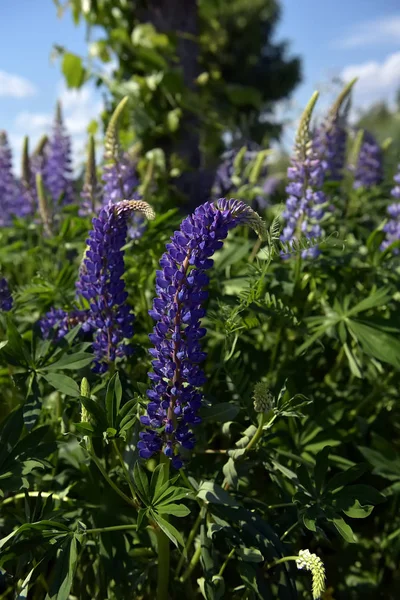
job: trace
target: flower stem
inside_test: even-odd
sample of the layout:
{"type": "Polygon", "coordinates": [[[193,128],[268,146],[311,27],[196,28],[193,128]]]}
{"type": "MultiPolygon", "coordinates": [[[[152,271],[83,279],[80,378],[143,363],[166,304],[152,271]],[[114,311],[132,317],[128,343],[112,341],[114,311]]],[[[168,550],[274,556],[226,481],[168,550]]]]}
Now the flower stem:
{"type": "Polygon", "coordinates": [[[86,534],[94,534],[106,532],[117,531],[121,531],[136,530],[137,528],[137,524],[128,524],[124,525],[119,525],[100,528],[87,529],[82,533],[86,534]]]}
{"type": "Polygon", "coordinates": [[[121,465],[132,496],[133,501],[135,504],[136,508],[140,509],[140,502],[137,496],[130,477],[128,470],[126,466],[122,455],[118,446],[117,442],[114,438],[112,442],[117,455],[121,465]]]}
{"type": "Polygon", "coordinates": [[[183,565],[184,561],[193,542],[196,536],[198,530],[200,526],[202,519],[202,515],[200,511],[199,514],[188,536],[184,551],[181,555],[175,574],[175,577],[178,577],[183,565]]]}
{"type": "Polygon", "coordinates": [[[198,562],[200,558],[201,554],[201,545],[199,545],[192,557],[192,558],[186,570],[183,574],[179,579],[179,581],[183,583],[184,582],[188,579],[198,562]]]}
{"type": "MultiPolygon", "coordinates": [[[[170,544],[169,539],[161,529],[157,529],[158,551],[158,568],[157,591],[157,600],[168,600],[169,573],[170,569],[170,544]]],[[[167,473],[169,469],[169,460],[162,451],[160,454],[160,462],[166,465],[167,473]]],[[[168,477],[169,479],[169,472],[168,477]]]]}
{"type": "Polygon", "coordinates": [[[265,565],[263,569],[269,570],[269,569],[274,567],[285,562],[298,560],[299,556],[286,556],[281,558],[277,559],[270,563],[265,565]]]}
{"type": "Polygon", "coordinates": [[[219,571],[218,575],[222,577],[225,570],[229,561],[233,556],[235,552],[235,547],[231,549],[231,550],[221,567],[219,571]]]}

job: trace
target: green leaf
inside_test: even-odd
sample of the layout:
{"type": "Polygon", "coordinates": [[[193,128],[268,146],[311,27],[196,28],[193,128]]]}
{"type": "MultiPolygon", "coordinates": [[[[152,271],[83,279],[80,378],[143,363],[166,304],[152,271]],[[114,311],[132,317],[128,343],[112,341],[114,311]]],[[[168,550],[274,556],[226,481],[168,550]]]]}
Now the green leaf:
{"type": "Polygon", "coordinates": [[[116,372],[111,378],[108,384],[106,394],[106,408],[108,423],[110,427],[115,427],[122,397],[122,389],[118,372],[116,372]]]}
{"type": "Polygon", "coordinates": [[[90,364],[93,360],[93,355],[89,353],[82,352],[68,355],[69,354],[64,355],[60,360],[44,367],[41,367],[41,370],[47,370],[45,371],[56,370],[77,370],[82,368],[90,364]]]}
{"type": "Polygon", "coordinates": [[[158,496],[161,495],[160,491],[163,487],[168,481],[168,466],[164,463],[160,463],[155,469],[152,474],[150,485],[150,496],[154,504],[157,500],[158,496]]]}
{"type": "Polygon", "coordinates": [[[233,404],[229,402],[223,402],[204,409],[202,412],[202,419],[205,421],[216,421],[220,422],[233,421],[236,417],[240,410],[240,406],[233,404]]]}
{"type": "Polygon", "coordinates": [[[101,430],[104,431],[107,429],[107,419],[106,414],[102,407],[95,401],[90,398],[84,396],[80,396],[80,403],[84,406],[96,423],[101,430]]]}
{"type": "Polygon", "coordinates": [[[85,70],[82,64],[82,61],[80,57],[74,54],[68,52],[64,54],[62,62],[62,71],[65,77],[68,88],[80,88],[84,82],[85,76],[85,70]]]}
{"type": "Polygon", "coordinates": [[[213,504],[220,504],[235,507],[241,506],[229,493],[222,489],[219,485],[211,481],[207,481],[202,483],[198,491],[197,496],[206,502],[213,504]]]}
{"type": "Polygon", "coordinates": [[[386,304],[391,298],[391,294],[387,288],[381,288],[372,293],[369,297],[361,301],[353,307],[347,312],[347,316],[352,316],[361,312],[386,304]]]}
{"type": "Polygon", "coordinates": [[[156,522],[160,528],[174,544],[177,548],[179,545],[184,546],[184,541],[182,536],[178,530],[161,516],[155,512],[151,510],[151,514],[156,522]]]}
{"type": "Polygon", "coordinates": [[[357,541],[353,532],[350,526],[340,517],[338,517],[331,519],[327,519],[332,522],[338,532],[346,541],[350,543],[354,543],[357,541]]]}
{"type": "Polygon", "coordinates": [[[226,482],[228,483],[230,487],[236,488],[238,480],[238,474],[236,468],[236,464],[233,458],[229,457],[228,461],[224,464],[223,469],[223,473],[225,477],[226,482]]]}
{"type": "Polygon", "coordinates": [[[65,541],[60,550],[56,561],[54,574],[51,583],[49,592],[46,596],[46,600],[69,600],[71,590],[74,576],[78,559],[77,544],[76,536],[72,535],[65,541]]]}
{"type": "Polygon", "coordinates": [[[345,471],[338,473],[331,478],[327,483],[325,487],[325,492],[333,492],[347,485],[358,478],[365,473],[368,468],[365,463],[360,463],[350,468],[345,471]]]}
{"type": "Polygon", "coordinates": [[[135,462],[133,473],[133,479],[139,494],[144,503],[149,504],[151,499],[150,496],[150,491],[147,474],[143,468],[138,461],[135,462]]]}
{"type": "Polygon", "coordinates": [[[189,508],[184,505],[180,504],[170,503],[172,504],[165,503],[167,504],[157,504],[156,509],[159,514],[170,514],[179,517],[183,517],[187,516],[191,512],[189,508]]]}
{"type": "Polygon", "coordinates": [[[247,562],[253,562],[257,563],[265,561],[261,551],[256,548],[239,547],[236,551],[236,554],[243,560],[247,562]]]}
{"type": "Polygon", "coordinates": [[[341,510],[348,516],[354,518],[365,518],[371,513],[373,508],[375,505],[385,501],[385,497],[374,488],[372,486],[361,484],[357,484],[355,485],[347,486],[334,496],[336,509],[341,510]]]}
{"type": "Polygon", "coordinates": [[[388,363],[400,369],[400,340],[389,334],[381,330],[359,321],[352,320],[348,324],[349,329],[353,332],[365,352],[381,361],[388,363]]]}
{"type": "Polygon", "coordinates": [[[68,396],[76,397],[80,397],[80,392],[78,384],[70,377],[62,374],[56,373],[48,373],[43,376],[47,382],[57,390],[62,393],[68,396]]]}
{"type": "Polygon", "coordinates": [[[329,463],[328,459],[331,448],[330,446],[326,446],[323,450],[320,451],[316,457],[316,464],[314,470],[314,479],[315,487],[317,495],[319,495],[321,491],[326,474],[328,469],[329,463]]]}
{"type": "Polygon", "coordinates": [[[63,524],[55,521],[47,520],[42,520],[42,521],[30,523],[26,523],[22,525],[5,537],[0,540],[0,549],[4,547],[8,542],[12,538],[21,533],[32,530],[45,531],[49,531],[57,533],[69,532],[69,529],[63,524]]]}

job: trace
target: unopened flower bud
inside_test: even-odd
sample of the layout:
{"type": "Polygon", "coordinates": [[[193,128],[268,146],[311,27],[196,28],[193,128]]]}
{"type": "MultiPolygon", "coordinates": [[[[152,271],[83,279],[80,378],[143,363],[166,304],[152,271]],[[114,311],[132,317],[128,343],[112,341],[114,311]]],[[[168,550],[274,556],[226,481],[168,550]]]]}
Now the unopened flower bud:
{"type": "Polygon", "coordinates": [[[258,382],[255,386],[253,396],[254,403],[253,401],[254,410],[258,413],[266,413],[272,410],[274,402],[274,397],[270,390],[265,382],[258,382]]]}

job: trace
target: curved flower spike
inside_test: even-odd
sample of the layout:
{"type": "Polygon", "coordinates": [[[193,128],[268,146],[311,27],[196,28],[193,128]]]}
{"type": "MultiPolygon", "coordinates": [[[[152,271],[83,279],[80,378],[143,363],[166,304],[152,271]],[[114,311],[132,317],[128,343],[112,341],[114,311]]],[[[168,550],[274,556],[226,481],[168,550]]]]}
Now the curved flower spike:
{"type": "Polygon", "coordinates": [[[155,215],[153,209],[144,201],[124,200],[116,204],[110,203],[100,211],[99,216],[93,219],[93,228],[90,232],[87,242],[88,246],[83,259],[80,271],[80,278],[76,285],[78,294],[82,295],[90,304],[90,310],[87,322],[91,329],[95,329],[95,340],[93,346],[96,357],[94,371],[101,373],[106,371],[110,363],[114,362],[117,357],[122,357],[131,353],[131,349],[123,340],[132,337],[134,316],[126,302],[128,294],[125,289],[125,284],[122,278],[124,271],[124,254],[121,249],[126,243],[128,218],[132,212],[137,211],[142,213],[149,219],[153,219],[155,215]]]}
{"type": "Polygon", "coordinates": [[[156,280],[157,296],[149,313],[157,323],[150,338],[155,347],[149,351],[153,358],[153,372],[148,373],[153,385],[147,393],[150,400],[146,415],[140,419],[147,429],[140,434],[141,440],[138,445],[142,459],[162,450],[166,456],[170,457],[174,466],[179,469],[183,464],[179,454],[179,447],[190,449],[196,444],[191,428],[201,422],[198,412],[202,402],[202,395],[199,389],[207,380],[200,364],[207,358],[201,347],[200,340],[206,333],[206,329],[199,324],[205,313],[203,306],[209,295],[205,289],[209,281],[206,271],[213,266],[212,254],[221,248],[229,230],[238,225],[249,225],[263,238],[266,234],[266,227],[260,216],[246,204],[238,200],[219,199],[216,204],[208,202],[198,207],[193,214],[184,219],[179,230],[174,233],[160,262],[161,270],[157,271],[156,280]]]}

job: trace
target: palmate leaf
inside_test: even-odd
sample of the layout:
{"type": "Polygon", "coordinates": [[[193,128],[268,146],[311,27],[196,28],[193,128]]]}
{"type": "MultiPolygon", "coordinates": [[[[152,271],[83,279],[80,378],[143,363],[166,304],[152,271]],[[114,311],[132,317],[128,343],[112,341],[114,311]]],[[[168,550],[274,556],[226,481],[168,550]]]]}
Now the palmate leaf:
{"type": "Polygon", "coordinates": [[[46,600],[69,600],[71,590],[78,559],[78,555],[77,540],[75,535],[69,535],[67,539],[63,542],[57,557],[56,566],[50,586],[49,592],[46,596],[46,600]]]}
{"type": "Polygon", "coordinates": [[[400,340],[389,334],[377,328],[370,325],[367,321],[352,320],[348,322],[348,327],[360,344],[364,352],[382,361],[390,364],[400,369],[400,340]]]}

